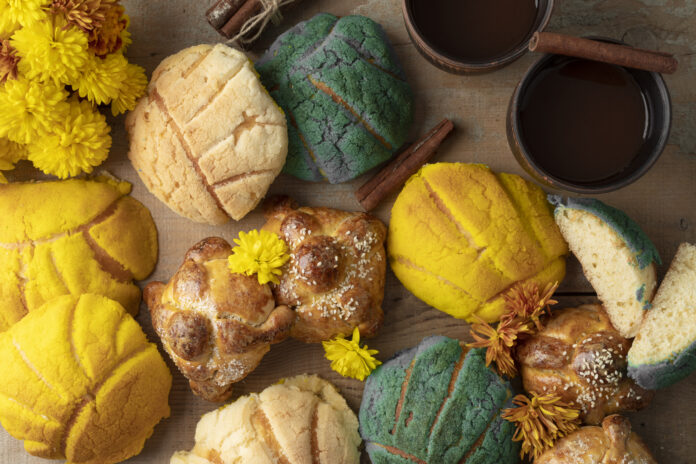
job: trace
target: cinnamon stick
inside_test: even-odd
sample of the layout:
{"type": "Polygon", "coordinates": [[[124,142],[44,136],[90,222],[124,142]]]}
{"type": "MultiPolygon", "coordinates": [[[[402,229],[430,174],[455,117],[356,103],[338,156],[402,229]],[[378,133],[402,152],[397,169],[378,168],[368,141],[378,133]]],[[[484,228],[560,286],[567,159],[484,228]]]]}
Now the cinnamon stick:
{"type": "Polygon", "coordinates": [[[260,0],[245,0],[241,6],[232,16],[218,31],[227,38],[231,38],[237,35],[245,23],[254,16],[261,12],[263,7],[260,0]]]}
{"type": "Polygon", "coordinates": [[[421,139],[404,150],[371,179],[356,191],[355,196],[366,211],[372,210],[388,195],[403,185],[409,177],[416,173],[421,167],[433,157],[442,142],[455,127],[449,119],[444,119],[421,139]]]}
{"type": "Polygon", "coordinates": [[[587,59],[632,68],[661,73],[670,74],[676,72],[679,63],[674,56],[663,52],[644,50],[622,45],[581,38],[562,34],[545,32],[535,32],[529,44],[529,50],[539,52],[557,54],[587,59]]]}
{"type": "Polygon", "coordinates": [[[218,0],[206,13],[206,17],[210,25],[215,29],[219,31],[239,9],[243,4],[245,0],[218,0]]]}

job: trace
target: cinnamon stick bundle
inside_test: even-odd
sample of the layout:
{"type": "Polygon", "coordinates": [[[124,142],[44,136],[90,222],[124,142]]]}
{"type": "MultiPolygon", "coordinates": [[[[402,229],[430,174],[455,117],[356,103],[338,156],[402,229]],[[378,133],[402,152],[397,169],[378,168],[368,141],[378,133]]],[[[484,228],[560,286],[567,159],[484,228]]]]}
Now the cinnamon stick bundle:
{"type": "Polygon", "coordinates": [[[206,13],[206,18],[213,28],[219,31],[232,17],[246,1],[244,0],[220,0],[212,6],[206,13]]]}
{"type": "Polygon", "coordinates": [[[645,50],[622,45],[581,38],[562,34],[545,32],[535,32],[529,44],[529,49],[534,52],[549,53],[582,58],[626,67],[654,72],[669,74],[676,72],[679,63],[671,54],[655,51],[645,50]]]}
{"type": "Polygon", "coordinates": [[[372,178],[356,191],[355,196],[366,211],[372,210],[388,195],[403,185],[409,177],[416,173],[419,169],[433,157],[443,140],[450,134],[454,127],[453,123],[448,119],[444,119],[421,139],[403,151],[372,178]]]}

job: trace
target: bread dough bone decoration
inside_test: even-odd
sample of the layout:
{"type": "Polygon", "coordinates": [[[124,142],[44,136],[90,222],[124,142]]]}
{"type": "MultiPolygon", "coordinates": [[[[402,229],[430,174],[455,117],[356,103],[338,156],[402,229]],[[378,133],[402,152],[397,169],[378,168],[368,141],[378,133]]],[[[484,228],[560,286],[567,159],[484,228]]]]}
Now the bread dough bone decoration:
{"type": "MultiPolygon", "coordinates": [[[[168,283],[154,282],[147,286],[145,296],[154,327],[165,348],[189,382],[194,393],[210,401],[224,401],[232,392],[232,385],[241,380],[257,367],[271,346],[290,336],[306,342],[320,342],[357,331],[366,337],[375,335],[383,322],[382,304],[386,266],[384,244],[387,228],[378,220],[366,213],[353,213],[326,208],[300,208],[290,199],[283,197],[270,200],[267,206],[268,222],[261,231],[241,232],[234,248],[221,238],[206,238],[189,250],[182,265],[168,283]]],[[[357,375],[370,374],[362,369],[357,375]]]]}
{"type": "Polygon", "coordinates": [[[130,139],[129,158],[148,189],[175,212],[196,222],[221,225],[231,219],[240,220],[261,201],[270,185],[283,168],[287,152],[287,133],[285,117],[259,80],[253,65],[243,53],[224,45],[195,45],[165,59],[155,70],[146,94],[125,120],[130,139]]]}

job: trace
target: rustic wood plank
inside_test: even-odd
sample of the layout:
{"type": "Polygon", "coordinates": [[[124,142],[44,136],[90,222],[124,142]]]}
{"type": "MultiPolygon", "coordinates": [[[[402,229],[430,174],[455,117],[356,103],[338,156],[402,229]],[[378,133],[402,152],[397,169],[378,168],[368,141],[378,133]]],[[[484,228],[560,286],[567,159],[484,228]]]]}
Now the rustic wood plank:
{"type": "MultiPolygon", "coordinates": [[[[621,191],[600,196],[636,219],[655,242],[665,261],[659,272],[663,275],[679,243],[686,241],[696,242],[696,95],[696,0],[618,0],[611,2],[591,1],[558,3],[549,30],[581,35],[602,35],[629,40],[633,45],[675,52],[682,63],[678,73],[667,77],[674,105],[674,126],[670,145],[656,166],[641,180],[621,191]]],[[[455,76],[439,71],[426,62],[411,45],[403,25],[398,0],[306,0],[287,12],[284,23],[265,34],[258,48],[268,45],[278,32],[323,10],[340,15],[355,13],[369,15],[385,26],[417,95],[416,117],[412,132],[414,139],[445,116],[455,121],[456,131],[443,145],[436,159],[443,161],[484,162],[496,170],[524,174],[510,153],[505,135],[505,111],[514,87],[535,57],[528,55],[496,73],[474,76],[455,76]]],[[[213,1],[195,2],[187,0],[123,0],[130,17],[134,42],[127,55],[150,72],[163,58],[187,46],[205,42],[218,42],[222,39],[207,23],[203,14],[213,1]]],[[[263,217],[257,210],[240,222],[218,227],[197,225],[175,215],[146,190],[126,158],[127,144],[122,118],[109,118],[113,128],[113,151],[104,168],[134,184],[133,195],[153,212],[159,230],[160,248],[159,265],[149,280],[167,280],[178,267],[187,248],[205,236],[218,235],[230,241],[240,231],[262,226],[263,217]]],[[[658,394],[650,408],[630,416],[635,427],[661,463],[684,464],[695,461],[696,443],[691,438],[696,430],[696,417],[688,412],[695,408],[696,375],[658,394]]],[[[380,359],[386,359],[398,350],[414,345],[425,335],[440,334],[468,339],[468,325],[428,307],[404,289],[390,271],[387,278],[384,307],[387,314],[383,331],[369,345],[380,350],[380,359]]],[[[237,394],[258,391],[282,377],[307,372],[318,373],[336,384],[356,411],[359,406],[363,384],[341,378],[329,369],[320,346],[288,341],[273,348],[256,371],[236,387],[237,394]]],[[[171,397],[172,416],[156,428],[143,453],[127,462],[135,464],[166,463],[173,451],[192,447],[195,427],[200,415],[217,407],[192,396],[186,382],[166,357],[175,379],[171,397]]],[[[342,185],[311,184],[282,175],[271,188],[272,193],[291,193],[301,204],[329,206],[350,210],[360,209],[352,193],[368,176],[342,185]]],[[[561,298],[561,306],[594,301],[590,287],[583,277],[576,260],[569,259],[568,274],[559,291],[582,296],[561,298]]],[[[0,430],[0,463],[33,464],[45,461],[28,456],[18,442],[0,430]]],[[[142,305],[138,319],[152,341],[156,340],[146,308],[142,305]]],[[[12,177],[17,180],[41,177],[25,164],[12,177]]],[[[387,222],[394,195],[373,212],[387,222]]]]}

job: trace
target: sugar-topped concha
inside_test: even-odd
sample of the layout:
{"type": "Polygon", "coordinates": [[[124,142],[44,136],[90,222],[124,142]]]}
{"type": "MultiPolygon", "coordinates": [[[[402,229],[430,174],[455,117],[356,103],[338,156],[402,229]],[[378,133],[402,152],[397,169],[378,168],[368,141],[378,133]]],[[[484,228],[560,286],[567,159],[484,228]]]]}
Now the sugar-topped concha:
{"type": "Polygon", "coordinates": [[[221,44],[193,46],[167,58],[154,71],[147,93],[125,121],[130,138],[129,158],[148,189],[175,212],[196,222],[218,224],[241,219],[258,204],[284,165],[287,152],[287,133],[285,117],[259,80],[253,65],[243,53],[221,44]]]}

